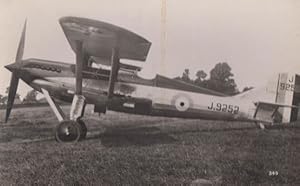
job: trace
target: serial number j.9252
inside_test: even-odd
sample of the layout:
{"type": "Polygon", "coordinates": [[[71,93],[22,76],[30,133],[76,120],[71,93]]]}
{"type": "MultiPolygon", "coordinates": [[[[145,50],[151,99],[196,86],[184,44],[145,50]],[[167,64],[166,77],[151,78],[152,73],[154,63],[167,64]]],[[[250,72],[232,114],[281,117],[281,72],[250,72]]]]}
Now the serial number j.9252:
{"type": "Polygon", "coordinates": [[[224,112],[228,112],[233,114],[237,114],[239,111],[239,106],[227,104],[217,103],[212,102],[210,106],[208,106],[209,111],[210,110],[224,112]]]}

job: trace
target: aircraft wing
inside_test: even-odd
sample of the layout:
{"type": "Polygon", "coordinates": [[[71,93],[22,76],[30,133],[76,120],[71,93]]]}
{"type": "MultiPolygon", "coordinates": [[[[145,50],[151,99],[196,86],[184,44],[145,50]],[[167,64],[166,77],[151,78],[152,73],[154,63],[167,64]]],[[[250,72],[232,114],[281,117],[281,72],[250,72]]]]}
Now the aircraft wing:
{"type": "Polygon", "coordinates": [[[90,19],[85,18],[73,17],[62,17],[59,21],[69,43],[73,51],[77,54],[76,47],[76,41],[82,41],[84,49],[88,56],[94,56],[98,58],[102,58],[102,61],[110,61],[112,53],[112,48],[118,47],[120,59],[127,59],[141,61],[145,61],[147,57],[151,44],[151,43],[142,37],[132,32],[120,27],[107,23],[90,19]]]}
{"type": "Polygon", "coordinates": [[[109,100],[113,97],[114,91],[114,87],[120,68],[130,70],[133,68],[138,69],[133,66],[120,64],[120,59],[125,59],[141,61],[145,61],[147,57],[151,44],[151,43],[142,37],[128,30],[108,23],[85,18],[73,17],[62,17],[59,21],[69,43],[76,56],[76,68],[75,72],[76,80],[76,86],[75,93],[80,95],[82,92],[82,71],[85,66],[89,66],[91,61],[97,63],[103,64],[112,66],[111,67],[109,82],[109,86],[107,95],[109,100]]]}

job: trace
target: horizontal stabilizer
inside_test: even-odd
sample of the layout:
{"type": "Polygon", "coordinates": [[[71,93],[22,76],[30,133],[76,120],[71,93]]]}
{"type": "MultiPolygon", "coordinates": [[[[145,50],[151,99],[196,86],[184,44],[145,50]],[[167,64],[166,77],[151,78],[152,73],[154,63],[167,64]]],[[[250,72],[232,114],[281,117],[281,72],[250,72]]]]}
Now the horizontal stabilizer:
{"type": "Polygon", "coordinates": [[[300,108],[299,106],[292,105],[288,105],[275,103],[261,102],[255,102],[254,104],[257,106],[265,105],[270,106],[279,107],[283,107],[296,108],[300,108]]]}

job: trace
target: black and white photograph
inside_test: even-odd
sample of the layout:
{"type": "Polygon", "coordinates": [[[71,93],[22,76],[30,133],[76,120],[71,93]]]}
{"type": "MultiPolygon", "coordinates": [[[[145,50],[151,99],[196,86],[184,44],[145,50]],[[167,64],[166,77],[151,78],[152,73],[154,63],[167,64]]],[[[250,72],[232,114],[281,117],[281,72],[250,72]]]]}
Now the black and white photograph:
{"type": "Polygon", "coordinates": [[[296,0],[134,0],[23,0],[0,0],[0,185],[189,185],[193,186],[224,185],[300,185],[300,120],[300,1],[296,0]]]}

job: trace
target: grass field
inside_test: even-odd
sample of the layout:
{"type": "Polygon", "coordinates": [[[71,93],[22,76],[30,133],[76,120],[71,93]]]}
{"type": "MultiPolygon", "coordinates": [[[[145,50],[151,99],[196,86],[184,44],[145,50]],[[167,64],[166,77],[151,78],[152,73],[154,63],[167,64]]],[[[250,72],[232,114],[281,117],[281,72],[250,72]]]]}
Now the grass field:
{"type": "MultiPolygon", "coordinates": [[[[157,185],[161,184],[168,185],[178,184],[189,185],[192,181],[200,178],[209,180],[215,185],[300,185],[299,175],[300,171],[300,142],[299,130],[300,123],[295,123],[292,127],[263,130],[258,129],[251,123],[243,123],[235,122],[175,119],[159,117],[147,117],[110,112],[100,117],[88,111],[84,119],[89,131],[86,140],[73,144],[58,144],[53,137],[53,130],[57,121],[49,107],[40,107],[36,108],[22,108],[13,110],[11,118],[7,124],[1,123],[0,128],[0,185],[150,185],[157,185]],[[278,175],[270,175],[270,173],[278,173],[278,175]]],[[[4,117],[4,110],[1,110],[1,122],[4,117]]]]}

